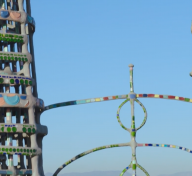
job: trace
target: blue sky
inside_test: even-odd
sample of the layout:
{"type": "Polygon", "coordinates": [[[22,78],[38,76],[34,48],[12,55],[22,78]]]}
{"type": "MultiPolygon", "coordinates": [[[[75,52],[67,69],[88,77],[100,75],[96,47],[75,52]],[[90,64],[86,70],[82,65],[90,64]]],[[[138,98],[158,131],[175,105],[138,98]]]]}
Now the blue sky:
{"type": "MultiPolygon", "coordinates": [[[[190,28],[192,17],[192,1],[164,0],[159,1],[145,0],[130,1],[126,0],[82,0],[60,1],[54,4],[43,1],[31,1],[32,9],[32,14],[36,22],[36,31],[34,35],[34,43],[38,89],[39,97],[43,99],[46,105],[66,101],[129,93],[129,73],[128,64],[134,64],[134,85],[135,93],[149,93],[174,95],[192,98],[192,78],[188,75],[192,67],[192,36],[190,32],[190,28]]],[[[116,111],[122,100],[112,101],[60,108],[48,111],[41,115],[41,124],[48,126],[49,134],[43,139],[43,155],[45,172],[54,172],[58,167],[69,159],[82,152],[99,146],[117,143],[129,142],[130,138],[129,134],[121,128],[116,119],[116,111]]],[[[137,134],[137,143],[165,143],[178,145],[192,149],[192,143],[191,139],[192,131],[191,104],[177,101],[154,99],[140,99],[148,111],[148,119],[146,124],[137,134]]],[[[151,174],[155,176],[162,173],[173,173],[183,171],[191,171],[192,155],[186,152],[174,149],[158,148],[137,148],[137,162],[151,174]]],[[[61,173],[117,170],[122,171],[131,162],[131,148],[123,147],[96,152],[80,159],[65,168],[61,173]]],[[[131,120],[130,105],[126,104],[121,113],[122,122],[129,128],[131,120]]],[[[143,119],[144,115],[140,107],[136,104],[136,126],[139,126],[143,119]]]]}

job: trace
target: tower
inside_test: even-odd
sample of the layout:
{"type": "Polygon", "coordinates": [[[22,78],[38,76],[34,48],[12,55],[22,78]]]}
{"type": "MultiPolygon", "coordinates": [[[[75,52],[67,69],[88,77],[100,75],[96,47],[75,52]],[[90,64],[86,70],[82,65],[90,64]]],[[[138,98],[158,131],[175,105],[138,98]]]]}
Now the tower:
{"type": "Polygon", "coordinates": [[[24,175],[43,176],[42,147],[42,139],[47,133],[47,127],[40,124],[40,116],[44,106],[44,101],[38,98],[37,89],[33,43],[33,35],[35,31],[35,22],[31,15],[30,0],[0,0],[0,76],[0,140],[1,144],[0,149],[0,175],[4,176],[9,175],[24,175]]]}

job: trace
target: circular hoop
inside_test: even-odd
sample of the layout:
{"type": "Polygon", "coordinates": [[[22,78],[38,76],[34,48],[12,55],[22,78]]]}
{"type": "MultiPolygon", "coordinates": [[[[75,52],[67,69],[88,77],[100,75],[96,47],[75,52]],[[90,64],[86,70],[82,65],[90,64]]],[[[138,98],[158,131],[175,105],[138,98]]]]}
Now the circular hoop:
{"type": "MultiPolygon", "coordinates": [[[[142,103],[137,99],[133,100],[135,101],[141,106],[143,110],[145,115],[144,118],[144,119],[141,125],[137,128],[134,130],[136,131],[142,128],[146,122],[147,118],[147,113],[146,109],[142,103]]],[[[125,129],[125,130],[130,132],[130,129],[125,127],[122,123],[121,124],[119,113],[120,115],[120,111],[123,105],[129,101],[131,99],[126,99],[119,107],[117,111],[117,119],[122,128],[125,129]]]]}

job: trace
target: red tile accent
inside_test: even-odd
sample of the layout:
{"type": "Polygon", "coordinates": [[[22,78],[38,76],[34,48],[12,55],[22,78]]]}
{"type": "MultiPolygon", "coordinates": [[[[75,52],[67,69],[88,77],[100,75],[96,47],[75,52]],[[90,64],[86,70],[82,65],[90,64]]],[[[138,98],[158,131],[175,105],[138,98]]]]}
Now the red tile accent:
{"type": "Polygon", "coordinates": [[[108,97],[103,97],[104,100],[108,100],[108,97]]]}
{"type": "Polygon", "coordinates": [[[183,97],[179,97],[179,100],[184,100],[184,98],[183,97]]]}
{"type": "Polygon", "coordinates": [[[145,144],[145,146],[148,146],[148,144],[145,144]]]}
{"type": "Polygon", "coordinates": [[[163,95],[159,95],[160,98],[163,98],[163,95]]]}
{"type": "Polygon", "coordinates": [[[169,99],[175,99],[175,96],[168,96],[169,99]]]}
{"type": "Polygon", "coordinates": [[[139,94],[139,97],[143,97],[143,94],[139,94]]]}
{"type": "Polygon", "coordinates": [[[154,97],[156,95],[154,94],[148,94],[148,97],[154,97]]]}
{"type": "Polygon", "coordinates": [[[116,99],[116,96],[112,96],[113,99],[116,99]]]}

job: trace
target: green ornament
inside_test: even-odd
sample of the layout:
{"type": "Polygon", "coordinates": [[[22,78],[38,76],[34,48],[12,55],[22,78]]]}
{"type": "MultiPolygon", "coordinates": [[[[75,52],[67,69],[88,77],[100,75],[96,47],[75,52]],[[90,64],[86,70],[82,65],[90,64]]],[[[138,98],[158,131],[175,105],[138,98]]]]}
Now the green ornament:
{"type": "Polygon", "coordinates": [[[26,128],[25,127],[21,130],[24,130],[22,131],[26,133],[26,128]]]}
{"type": "Polygon", "coordinates": [[[28,133],[31,133],[31,128],[28,128],[28,133]]]}
{"type": "Polygon", "coordinates": [[[20,81],[20,84],[24,84],[24,80],[22,78],[20,81]]]}
{"type": "Polygon", "coordinates": [[[36,132],[35,128],[33,128],[32,131],[34,134],[36,132]]]}
{"type": "Polygon", "coordinates": [[[14,79],[11,79],[10,82],[12,84],[14,84],[14,79]]]}
{"type": "Polygon", "coordinates": [[[9,126],[7,129],[7,132],[11,132],[11,128],[9,126]]]}
{"type": "Polygon", "coordinates": [[[12,127],[12,131],[15,132],[17,131],[17,128],[16,127],[12,127]]]}

